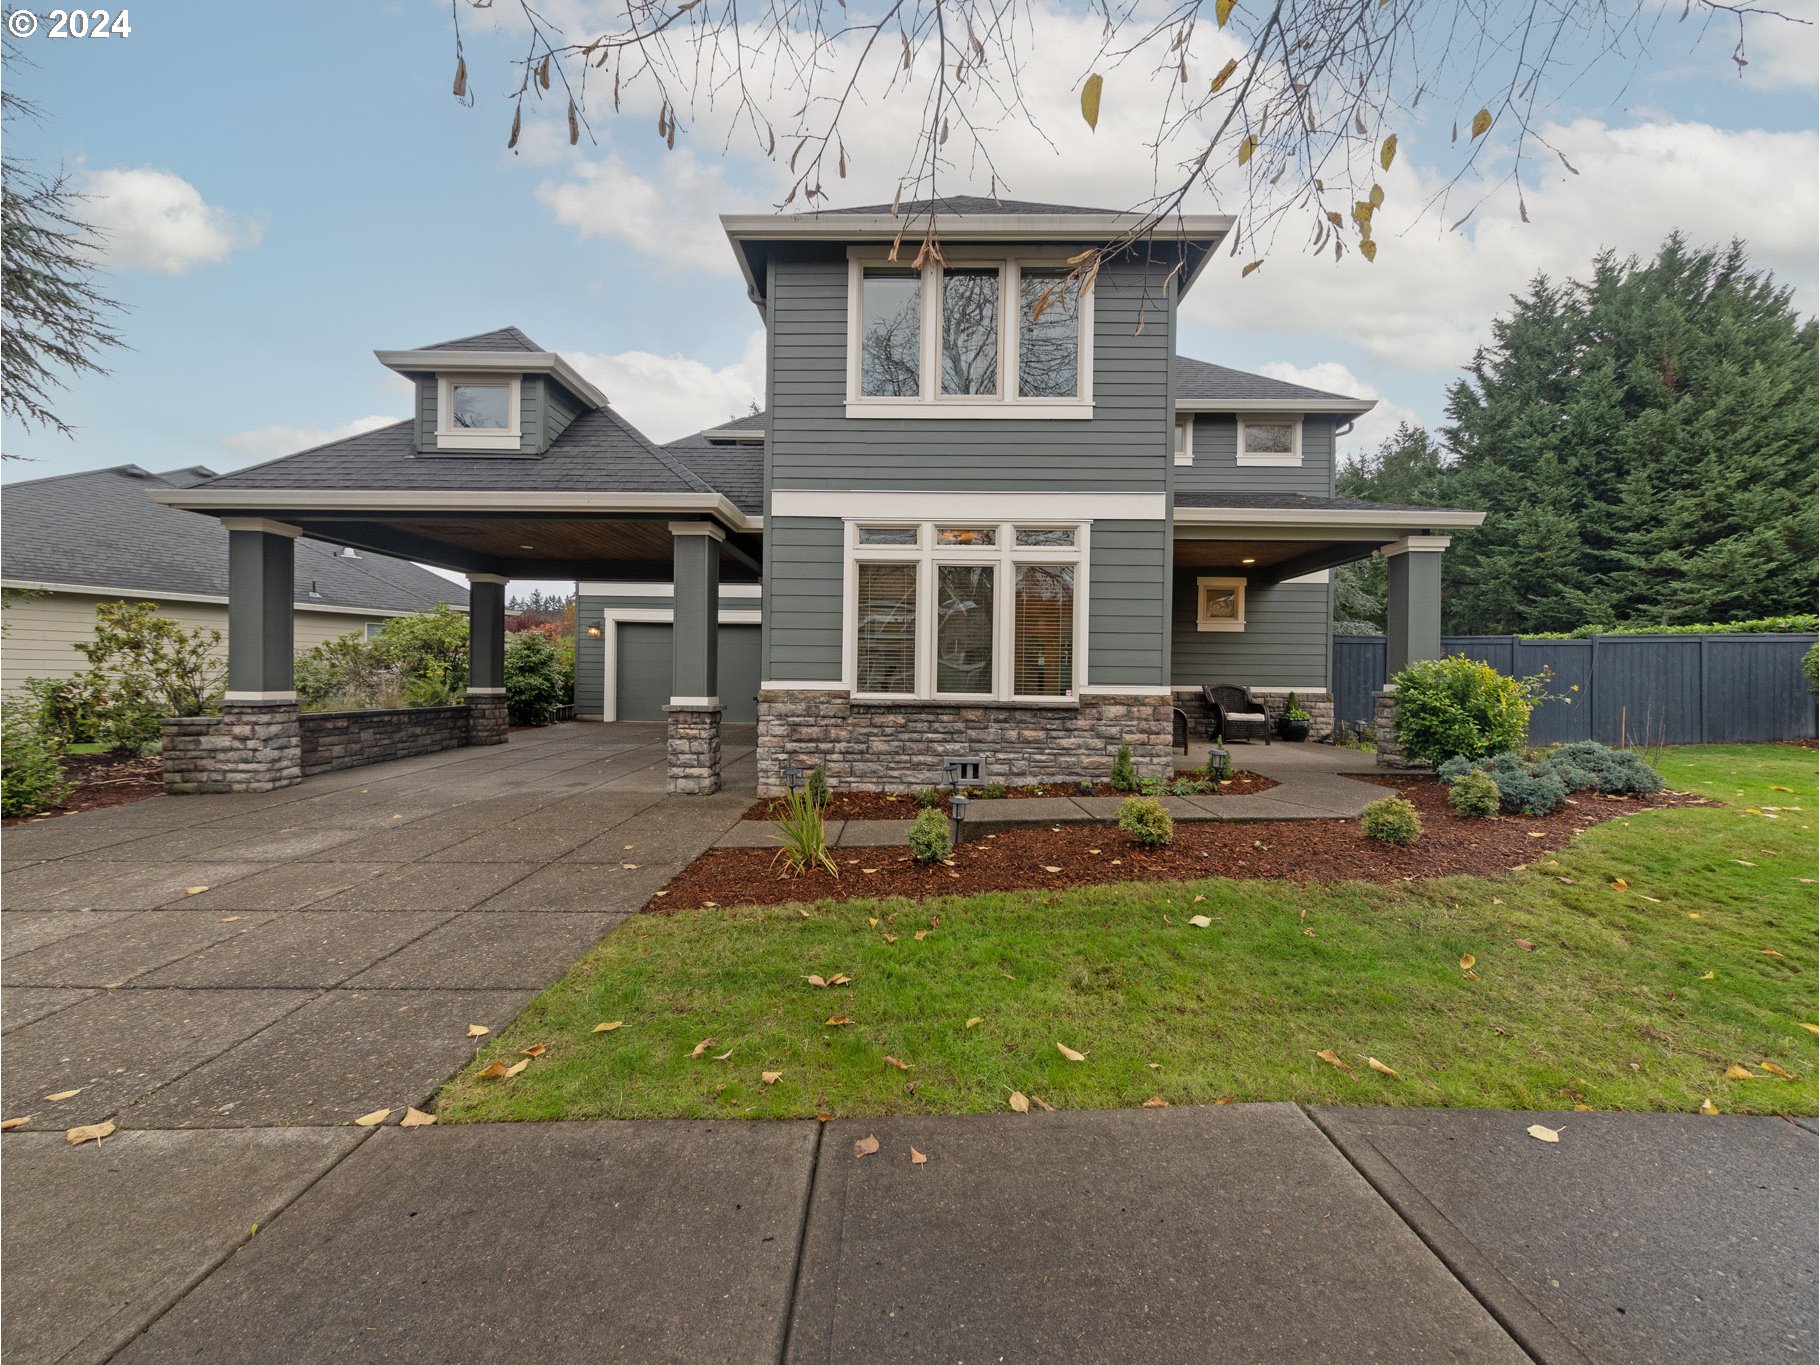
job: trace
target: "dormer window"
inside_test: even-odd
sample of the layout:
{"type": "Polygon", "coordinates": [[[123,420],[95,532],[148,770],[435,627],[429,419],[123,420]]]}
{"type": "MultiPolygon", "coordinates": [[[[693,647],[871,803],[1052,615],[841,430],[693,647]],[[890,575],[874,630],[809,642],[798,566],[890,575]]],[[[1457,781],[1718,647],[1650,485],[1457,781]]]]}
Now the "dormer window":
{"type": "Polygon", "coordinates": [[[487,374],[467,376],[439,375],[436,448],[446,450],[493,450],[516,451],[520,448],[522,379],[516,375],[487,374]]]}

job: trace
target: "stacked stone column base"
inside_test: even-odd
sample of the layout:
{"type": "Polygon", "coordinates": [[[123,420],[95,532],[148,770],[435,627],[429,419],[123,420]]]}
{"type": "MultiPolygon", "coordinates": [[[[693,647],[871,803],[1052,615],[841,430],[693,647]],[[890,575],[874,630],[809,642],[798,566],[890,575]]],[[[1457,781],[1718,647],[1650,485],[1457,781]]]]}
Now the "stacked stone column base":
{"type": "Polygon", "coordinates": [[[303,777],[301,727],[295,702],[259,703],[229,702],[219,715],[167,718],[162,722],[164,784],[168,794],[264,792],[297,784],[303,777]]]}
{"type": "Polygon", "coordinates": [[[471,692],[468,697],[468,711],[467,744],[471,746],[493,745],[506,743],[508,738],[508,714],[505,696],[501,693],[476,695],[471,692]]]}
{"type": "Polygon", "coordinates": [[[1423,761],[1406,758],[1395,731],[1396,708],[1396,685],[1391,684],[1374,694],[1374,718],[1378,766],[1393,768],[1424,768],[1429,766],[1423,761]]]}
{"type": "Polygon", "coordinates": [[[664,708],[667,714],[667,761],[666,791],[672,795],[706,795],[719,791],[721,784],[721,725],[723,708],[717,706],[671,705],[664,708]]]}

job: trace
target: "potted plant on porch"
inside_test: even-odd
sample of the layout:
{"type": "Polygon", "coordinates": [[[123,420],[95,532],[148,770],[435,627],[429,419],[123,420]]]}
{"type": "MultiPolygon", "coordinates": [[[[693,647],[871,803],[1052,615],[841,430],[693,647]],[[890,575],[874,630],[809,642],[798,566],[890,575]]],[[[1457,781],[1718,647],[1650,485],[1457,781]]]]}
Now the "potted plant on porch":
{"type": "Polygon", "coordinates": [[[1279,734],[1284,739],[1291,742],[1303,742],[1309,737],[1311,716],[1300,703],[1298,697],[1292,692],[1288,697],[1278,723],[1279,734]]]}

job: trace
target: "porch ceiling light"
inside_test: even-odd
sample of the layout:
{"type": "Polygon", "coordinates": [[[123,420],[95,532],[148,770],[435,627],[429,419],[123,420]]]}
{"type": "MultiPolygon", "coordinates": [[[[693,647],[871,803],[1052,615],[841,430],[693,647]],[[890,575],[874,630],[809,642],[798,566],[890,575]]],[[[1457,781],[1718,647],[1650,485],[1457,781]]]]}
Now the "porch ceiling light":
{"type": "Polygon", "coordinates": [[[1241,564],[1246,566],[1253,565],[1257,562],[1255,557],[1246,557],[1241,559],[1241,564]]]}
{"type": "Polygon", "coordinates": [[[535,548],[534,545],[526,543],[520,543],[519,548],[523,550],[531,550],[535,548]]]}

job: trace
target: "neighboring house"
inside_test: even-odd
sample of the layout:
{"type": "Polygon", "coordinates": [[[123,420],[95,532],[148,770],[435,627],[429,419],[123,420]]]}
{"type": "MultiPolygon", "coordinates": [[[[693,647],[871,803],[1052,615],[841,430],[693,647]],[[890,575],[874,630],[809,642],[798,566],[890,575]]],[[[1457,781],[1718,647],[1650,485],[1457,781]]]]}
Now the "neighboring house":
{"type": "MultiPolygon", "coordinates": [[[[721,720],[756,718],[760,790],[777,791],[792,769],[823,763],[836,786],[906,789],[939,783],[945,759],[972,757],[1002,780],[1095,776],[1129,743],[1143,772],[1166,773],[1177,706],[1203,742],[1202,684],[1246,684],[1277,705],[1294,689],[1321,723],[1331,716],[1330,568],[1377,554],[1389,561],[1389,651],[1393,665],[1440,651],[1439,553],[1481,514],[1333,498],[1334,440],[1373,404],[1173,355],[1176,308],[1232,229],[1228,216],[1188,216],[1146,235],[1136,215],[1050,205],[953,198],[939,203],[722,219],[768,337],[767,409],[661,447],[641,436],[565,360],[511,328],[377,358],[417,386],[410,420],[158,497],[241,521],[248,600],[272,590],[269,540],[287,526],[467,572],[474,587],[474,706],[490,707],[508,577],[578,579],[578,712],[610,719],[668,719],[672,791],[711,791],[718,785],[721,720]],[[892,260],[893,241],[933,220],[943,251],[919,269],[892,260]],[[1080,297],[1067,281],[1071,258],[1113,246],[1080,297]]],[[[234,699],[283,705],[282,649],[238,651],[234,699]]]]}
{"type": "MultiPolygon", "coordinates": [[[[0,548],[0,581],[7,591],[4,643],[0,647],[4,691],[11,694],[28,677],[67,677],[87,666],[73,645],[93,639],[96,605],[121,600],[156,602],[161,614],[185,625],[228,630],[228,533],[216,519],[157,504],[147,491],[184,489],[216,477],[213,471],[199,466],[157,474],[129,465],[6,484],[0,502],[4,525],[0,548]]],[[[466,588],[415,565],[313,539],[295,541],[295,596],[293,640],[299,650],[348,632],[375,630],[389,617],[430,609],[440,600],[465,610],[466,588]]]]}

